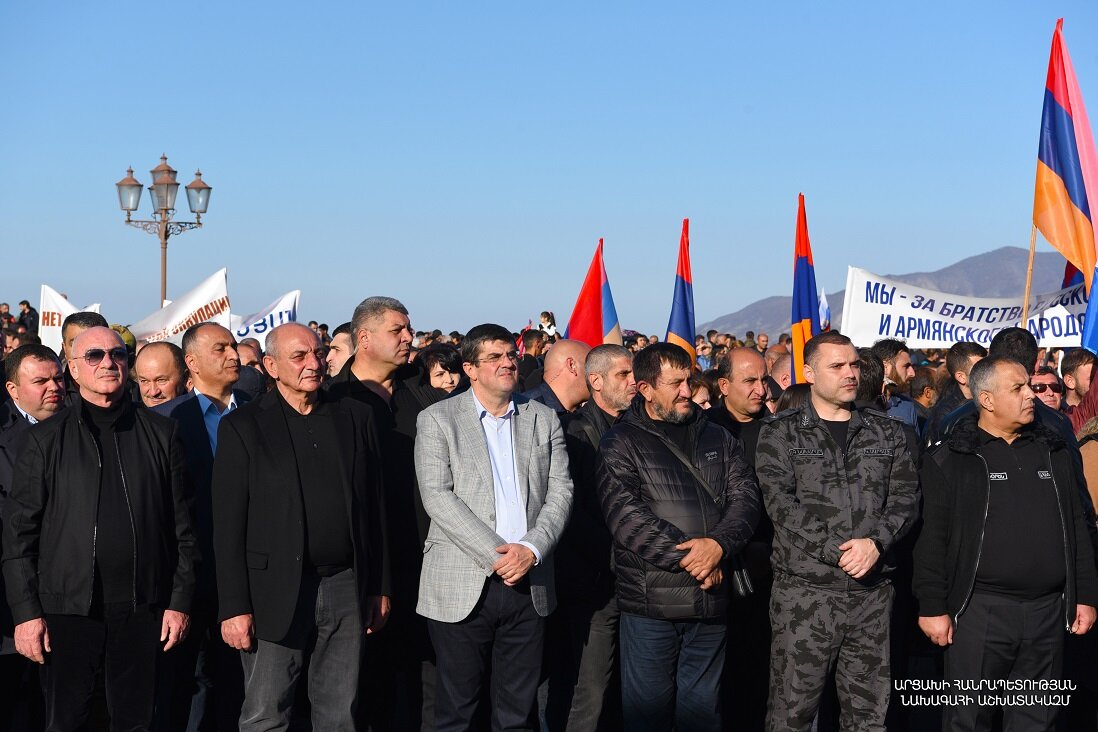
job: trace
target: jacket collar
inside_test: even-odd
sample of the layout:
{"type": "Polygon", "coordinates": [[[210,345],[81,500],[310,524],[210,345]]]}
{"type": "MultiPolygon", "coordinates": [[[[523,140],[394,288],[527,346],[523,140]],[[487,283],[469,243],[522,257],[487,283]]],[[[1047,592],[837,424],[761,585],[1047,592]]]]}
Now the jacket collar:
{"type": "MultiPolygon", "coordinates": [[[[819,426],[821,419],[809,397],[799,410],[796,423],[798,428],[802,430],[812,430],[819,426]]],[[[848,432],[851,436],[859,430],[864,424],[863,412],[865,408],[854,402],[851,411],[851,417],[848,432]]]]}
{"type": "MultiPolygon", "coordinates": [[[[967,454],[975,454],[984,443],[978,424],[977,415],[973,414],[965,416],[958,421],[946,441],[950,449],[956,452],[967,454]]],[[[1035,419],[1031,424],[1025,426],[1021,431],[1023,435],[1031,436],[1053,450],[1064,447],[1065,443],[1058,433],[1050,429],[1035,419]]]]}

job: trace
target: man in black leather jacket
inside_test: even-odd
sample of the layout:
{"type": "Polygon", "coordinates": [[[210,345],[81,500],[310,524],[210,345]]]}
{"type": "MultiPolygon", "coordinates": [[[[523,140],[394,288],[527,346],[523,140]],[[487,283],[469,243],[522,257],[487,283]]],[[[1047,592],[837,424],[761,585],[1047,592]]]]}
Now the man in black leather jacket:
{"type": "Polygon", "coordinates": [[[98,669],[103,668],[113,727],[121,729],[145,729],[152,722],[157,656],[180,642],[187,632],[194,585],[195,544],[190,490],[185,471],[183,448],[175,422],[133,405],[127,391],[128,353],[119,335],[106,327],[92,327],[75,339],[70,367],[80,391],[71,408],[27,431],[4,514],[3,565],[7,596],[14,620],[16,650],[44,667],[42,675],[49,729],[77,729],[86,719],[98,669]]]}
{"type": "Polygon", "coordinates": [[[721,729],[719,690],[724,663],[729,584],[721,580],[729,558],[747,544],[759,519],[760,505],[757,486],[739,441],[725,430],[712,424],[692,405],[688,380],[692,364],[688,353],[676,344],[656,343],[639,352],[634,358],[634,372],[639,394],[621,420],[608,431],[601,443],[596,467],[600,504],[614,539],[617,601],[621,612],[620,635],[624,723],[628,730],[721,729]]]}

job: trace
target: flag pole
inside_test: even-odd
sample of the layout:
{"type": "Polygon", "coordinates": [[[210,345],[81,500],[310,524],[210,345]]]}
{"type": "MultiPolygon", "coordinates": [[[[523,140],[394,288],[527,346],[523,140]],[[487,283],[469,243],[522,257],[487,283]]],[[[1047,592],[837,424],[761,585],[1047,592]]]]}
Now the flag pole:
{"type": "Polygon", "coordinates": [[[1031,231],[1026,279],[1024,300],[1022,314],[1021,327],[1025,329],[1028,325],[1028,315],[1035,251],[1035,246],[1037,229],[1036,224],[1032,224],[1031,231]]]}

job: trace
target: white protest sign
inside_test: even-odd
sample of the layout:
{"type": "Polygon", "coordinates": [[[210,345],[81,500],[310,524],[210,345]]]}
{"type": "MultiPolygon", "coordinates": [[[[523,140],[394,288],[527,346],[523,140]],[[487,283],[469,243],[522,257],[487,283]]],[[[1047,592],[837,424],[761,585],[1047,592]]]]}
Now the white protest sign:
{"type": "Polygon", "coordinates": [[[230,329],[238,341],[248,337],[252,337],[262,340],[270,330],[285,323],[296,322],[299,301],[301,290],[294,290],[283,295],[259,312],[243,317],[232,315],[230,329]]]}
{"type": "Polygon", "coordinates": [[[213,322],[228,328],[230,323],[230,305],[227,290],[227,268],[222,268],[190,291],[174,300],[167,306],[128,327],[138,341],[154,342],[167,340],[179,344],[185,331],[193,325],[204,322],[213,322]]]}
{"type": "MultiPolygon", "coordinates": [[[[860,346],[868,346],[881,338],[898,338],[913,348],[947,348],[959,341],[973,341],[986,347],[1000,330],[1020,325],[1023,298],[978,298],[943,293],[889,279],[858,268],[849,267],[841,332],[860,346]]],[[[1027,327],[1038,340],[1039,345],[1047,347],[1079,347],[1088,298],[1083,283],[1051,293],[1031,296],[1027,327]]]]}
{"type": "Polygon", "coordinates": [[[42,344],[54,351],[60,353],[62,346],[62,326],[64,319],[73,313],[82,311],[99,313],[101,306],[97,303],[81,309],[75,306],[53,288],[43,284],[40,291],[39,316],[39,334],[42,344]]]}

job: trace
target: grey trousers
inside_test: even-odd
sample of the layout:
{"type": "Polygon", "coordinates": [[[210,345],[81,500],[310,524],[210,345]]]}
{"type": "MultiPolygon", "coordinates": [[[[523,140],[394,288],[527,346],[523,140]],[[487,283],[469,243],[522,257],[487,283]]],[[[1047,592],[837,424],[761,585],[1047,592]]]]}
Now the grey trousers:
{"type": "Polygon", "coordinates": [[[249,652],[241,652],[244,674],[245,696],[238,729],[250,732],[264,732],[289,729],[295,689],[303,667],[308,659],[308,685],[313,730],[350,731],[355,729],[355,716],[364,633],[356,596],[357,592],[353,570],[346,570],[334,576],[320,579],[315,592],[314,631],[304,648],[293,648],[262,640],[249,652]]]}

